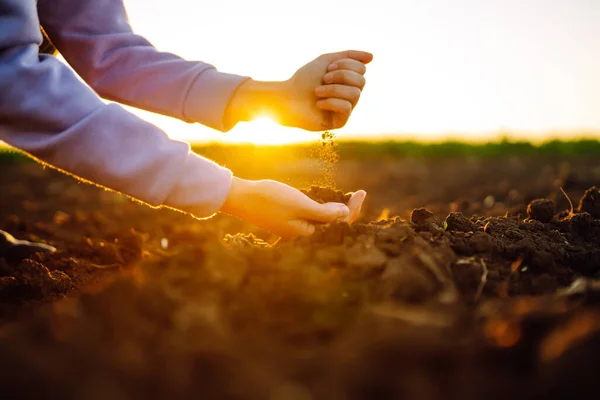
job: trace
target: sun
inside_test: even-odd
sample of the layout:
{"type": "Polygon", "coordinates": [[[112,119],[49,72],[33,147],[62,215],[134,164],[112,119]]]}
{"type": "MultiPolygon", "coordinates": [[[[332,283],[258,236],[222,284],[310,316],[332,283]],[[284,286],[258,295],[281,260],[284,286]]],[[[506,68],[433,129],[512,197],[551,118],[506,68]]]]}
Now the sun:
{"type": "Polygon", "coordinates": [[[224,140],[229,143],[247,143],[259,145],[279,145],[315,141],[319,134],[312,132],[308,132],[300,129],[288,128],[280,125],[275,122],[268,116],[261,116],[250,122],[242,122],[224,136],[224,140]]]}

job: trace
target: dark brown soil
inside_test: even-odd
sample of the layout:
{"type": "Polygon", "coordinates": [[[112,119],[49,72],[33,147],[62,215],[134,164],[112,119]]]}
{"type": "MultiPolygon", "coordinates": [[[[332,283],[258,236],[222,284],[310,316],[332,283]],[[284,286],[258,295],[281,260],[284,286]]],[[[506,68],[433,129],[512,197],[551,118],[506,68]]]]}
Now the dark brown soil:
{"type": "Polygon", "coordinates": [[[555,205],[551,200],[547,199],[536,199],[529,203],[527,209],[527,213],[530,219],[536,220],[545,223],[550,222],[553,218],[555,214],[555,205]]]}
{"type": "MultiPolygon", "coordinates": [[[[15,266],[0,260],[0,394],[7,398],[78,398],[331,399],[548,399],[596,397],[600,344],[600,218],[594,213],[599,193],[593,186],[600,176],[590,175],[596,160],[574,160],[567,180],[560,168],[544,177],[545,159],[499,162],[506,169],[494,169],[495,160],[461,160],[431,176],[417,197],[398,196],[398,186],[419,184],[418,176],[441,162],[396,160],[403,168],[379,165],[374,175],[345,172],[357,180],[344,180],[342,187],[364,187],[369,193],[364,219],[351,226],[341,223],[318,226],[314,236],[278,243],[270,234],[223,215],[200,222],[175,212],[149,208],[34,165],[4,166],[0,181],[0,226],[20,239],[43,241],[60,249],[57,253],[36,255],[15,266]],[[558,188],[562,187],[581,205],[572,213],[558,188]],[[479,177],[482,171],[494,171],[486,181],[479,177]],[[447,179],[452,165],[457,181],[447,179]],[[382,212],[390,202],[402,205],[382,212]]],[[[348,201],[340,191],[312,188],[304,191],[319,201],[348,201]]]]}
{"type": "Polygon", "coordinates": [[[586,212],[590,214],[594,218],[600,218],[600,191],[595,185],[585,192],[579,204],[578,211],[581,212],[586,212]]]}
{"type": "Polygon", "coordinates": [[[316,186],[314,185],[307,189],[301,189],[301,192],[305,194],[312,199],[320,203],[337,202],[346,204],[349,200],[352,194],[345,194],[343,191],[331,188],[316,186]]]}

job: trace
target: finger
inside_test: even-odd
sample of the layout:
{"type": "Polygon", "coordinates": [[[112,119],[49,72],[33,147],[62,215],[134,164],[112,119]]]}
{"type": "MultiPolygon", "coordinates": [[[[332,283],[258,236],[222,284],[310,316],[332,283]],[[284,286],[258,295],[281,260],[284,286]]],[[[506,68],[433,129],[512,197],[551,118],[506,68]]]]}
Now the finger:
{"type": "Polygon", "coordinates": [[[334,84],[329,84],[320,86],[315,89],[315,95],[322,98],[346,100],[354,107],[357,103],[359,99],[362,91],[358,88],[353,86],[334,84]]]}
{"type": "Polygon", "coordinates": [[[327,73],[323,78],[324,84],[339,84],[351,86],[355,87],[361,90],[364,88],[366,81],[364,76],[354,71],[344,70],[337,70],[332,72],[327,73]]]}
{"type": "Polygon", "coordinates": [[[338,99],[332,98],[321,100],[316,102],[317,108],[318,108],[324,111],[330,111],[337,115],[332,115],[327,118],[323,123],[324,129],[336,129],[341,127],[345,125],[349,118],[352,111],[352,104],[345,100],[338,99]]]}
{"type": "Polygon", "coordinates": [[[328,67],[328,71],[341,70],[346,70],[353,71],[362,75],[366,74],[366,68],[365,64],[355,60],[351,59],[343,59],[338,61],[332,62],[328,67]]]}
{"type": "Polygon", "coordinates": [[[346,220],[348,222],[351,224],[357,220],[360,215],[362,205],[366,197],[367,193],[363,190],[356,191],[358,192],[353,193],[349,201],[348,200],[349,215],[346,220]]]}
{"type": "Polygon", "coordinates": [[[292,220],[288,222],[288,230],[286,234],[287,235],[282,238],[286,239],[290,239],[294,237],[301,236],[309,236],[313,234],[315,230],[315,226],[309,222],[304,220],[292,220]]]}
{"type": "Polygon", "coordinates": [[[345,51],[333,53],[323,55],[332,62],[343,59],[348,58],[356,60],[366,64],[370,63],[373,59],[373,55],[367,52],[355,50],[349,50],[345,51]]]}
{"type": "Polygon", "coordinates": [[[306,203],[305,207],[300,214],[300,218],[310,221],[325,223],[344,220],[348,218],[350,212],[349,208],[345,204],[333,202],[322,204],[312,201],[306,203]]]}
{"type": "Polygon", "coordinates": [[[315,232],[315,226],[307,221],[301,220],[290,220],[278,225],[274,227],[267,228],[267,230],[285,240],[289,240],[299,236],[308,236],[315,232]]]}

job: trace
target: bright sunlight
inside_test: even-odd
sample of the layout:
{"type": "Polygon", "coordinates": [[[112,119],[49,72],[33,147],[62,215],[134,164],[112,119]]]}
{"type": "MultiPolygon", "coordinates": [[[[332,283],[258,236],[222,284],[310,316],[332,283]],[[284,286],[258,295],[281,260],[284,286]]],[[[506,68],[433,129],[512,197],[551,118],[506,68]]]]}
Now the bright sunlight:
{"type": "Polygon", "coordinates": [[[262,145],[275,145],[313,141],[319,137],[318,133],[308,132],[302,130],[283,127],[275,122],[269,116],[262,116],[255,119],[251,122],[241,123],[234,129],[223,136],[223,142],[232,143],[248,143],[262,145]]]}

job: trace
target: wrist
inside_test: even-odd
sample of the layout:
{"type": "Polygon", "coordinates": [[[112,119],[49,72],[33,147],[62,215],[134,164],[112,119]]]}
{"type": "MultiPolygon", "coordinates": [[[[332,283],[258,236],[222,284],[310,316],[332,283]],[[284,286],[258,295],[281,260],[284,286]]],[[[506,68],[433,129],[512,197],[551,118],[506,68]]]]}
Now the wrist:
{"type": "Polygon", "coordinates": [[[258,81],[249,79],[240,86],[232,98],[227,111],[227,117],[229,121],[244,122],[250,121],[260,116],[268,116],[277,121],[280,119],[282,106],[286,102],[289,97],[289,91],[287,82],[272,81],[274,82],[258,81]]]}
{"type": "Polygon", "coordinates": [[[249,195],[253,182],[233,176],[232,179],[230,189],[225,201],[219,211],[228,214],[235,216],[240,216],[244,207],[245,199],[247,199],[249,195]]]}

